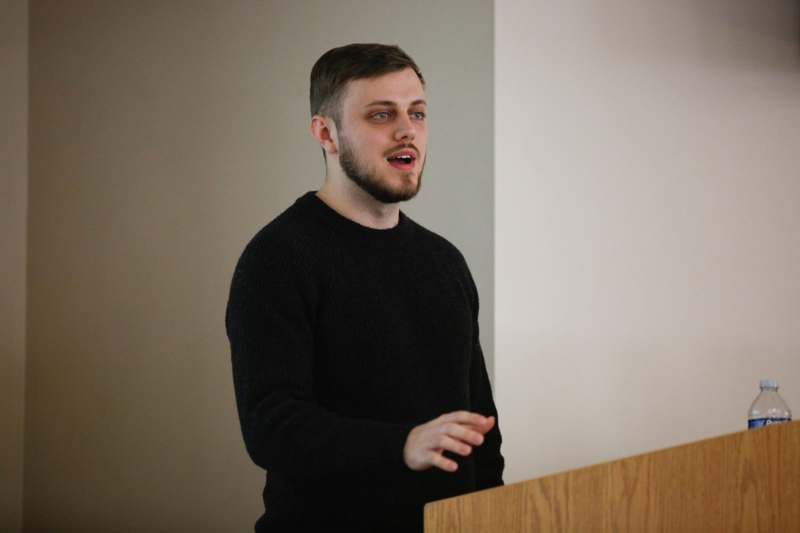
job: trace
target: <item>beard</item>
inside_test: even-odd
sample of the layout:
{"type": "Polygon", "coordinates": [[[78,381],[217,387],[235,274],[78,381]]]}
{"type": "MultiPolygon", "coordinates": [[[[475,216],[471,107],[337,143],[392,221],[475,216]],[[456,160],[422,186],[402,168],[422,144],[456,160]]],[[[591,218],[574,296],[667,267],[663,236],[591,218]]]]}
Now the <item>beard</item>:
{"type": "Polygon", "coordinates": [[[406,181],[399,186],[391,187],[389,179],[381,176],[374,168],[370,168],[360,161],[351,144],[344,134],[340,131],[340,148],[339,163],[346,176],[364,191],[378,201],[384,203],[395,203],[409,200],[415,197],[421,186],[425,160],[423,160],[421,168],[415,184],[406,181]]]}

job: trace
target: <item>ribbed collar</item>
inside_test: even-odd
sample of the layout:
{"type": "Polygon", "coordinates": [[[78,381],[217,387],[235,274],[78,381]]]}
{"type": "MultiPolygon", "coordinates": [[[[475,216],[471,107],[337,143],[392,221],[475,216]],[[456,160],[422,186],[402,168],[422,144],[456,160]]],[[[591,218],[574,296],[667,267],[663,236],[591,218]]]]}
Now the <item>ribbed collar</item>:
{"type": "Polygon", "coordinates": [[[343,216],[329,206],[316,195],[316,191],[310,191],[297,199],[296,204],[299,208],[310,212],[336,233],[356,245],[385,246],[398,246],[407,240],[413,229],[413,222],[400,210],[399,215],[399,220],[396,226],[386,229],[377,229],[364,226],[343,216]]]}

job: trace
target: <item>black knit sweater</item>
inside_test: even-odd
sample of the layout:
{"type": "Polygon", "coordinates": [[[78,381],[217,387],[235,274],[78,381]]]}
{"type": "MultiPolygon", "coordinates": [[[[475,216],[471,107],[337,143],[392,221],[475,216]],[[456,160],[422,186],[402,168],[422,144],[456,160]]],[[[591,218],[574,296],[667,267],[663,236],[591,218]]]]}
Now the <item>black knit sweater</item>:
{"type": "Polygon", "coordinates": [[[263,229],[248,243],[234,271],[226,317],[238,411],[246,449],[254,462],[269,472],[263,496],[266,512],[256,524],[256,532],[297,531],[307,529],[362,531],[421,531],[424,503],[502,484],[503,459],[500,453],[501,436],[497,424],[486,436],[485,441],[467,457],[444,452],[460,466],[454,474],[435,468],[416,473],[405,466],[401,452],[410,429],[450,411],[466,410],[497,416],[479,340],[477,290],[463,256],[451,243],[400,213],[399,225],[387,230],[368,229],[342,216],[309,191],[263,229]]]}

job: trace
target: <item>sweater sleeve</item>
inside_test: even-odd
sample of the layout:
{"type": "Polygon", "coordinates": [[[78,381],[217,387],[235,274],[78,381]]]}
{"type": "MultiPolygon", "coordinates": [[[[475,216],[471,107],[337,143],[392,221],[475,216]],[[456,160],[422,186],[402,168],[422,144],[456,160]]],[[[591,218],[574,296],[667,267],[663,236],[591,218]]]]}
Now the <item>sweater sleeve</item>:
{"type": "Polygon", "coordinates": [[[505,484],[502,478],[505,462],[500,450],[502,441],[497,410],[493,399],[491,387],[479,338],[478,312],[479,308],[478,292],[472,277],[467,268],[467,275],[470,289],[474,318],[472,351],[470,369],[470,393],[471,411],[487,416],[495,416],[495,426],[487,433],[483,444],[475,448],[476,490],[481,490],[505,484]]]}
{"type": "Polygon", "coordinates": [[[405,469],[402,452],[410,426],[340,416],[323,408],[315,402],[313,376],[314,345],[313,322],[313,282],[302,270],[278,261],[245,261],[243,255],[233,276],[226,313],[226,328],[231,348],[234,387],[242,433],[248,454],[255,463],[266,470],[286,472],[292,475],[313,477],[335,473],[391,468],[405,469]]]}

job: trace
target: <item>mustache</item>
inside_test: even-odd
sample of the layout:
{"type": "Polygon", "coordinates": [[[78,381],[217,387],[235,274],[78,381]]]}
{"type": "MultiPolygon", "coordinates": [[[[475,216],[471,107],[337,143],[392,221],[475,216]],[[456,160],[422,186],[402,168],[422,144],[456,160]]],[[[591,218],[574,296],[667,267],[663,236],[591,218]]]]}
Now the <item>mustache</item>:
{"type": "Polygon", "coordinates": [[[385,158],[392,154],[400,150],[407,149],[413,149],[418,159],[420,155],[420,150],[412,143],[406,143],[393,148],[385,153],[385,158]]]}

